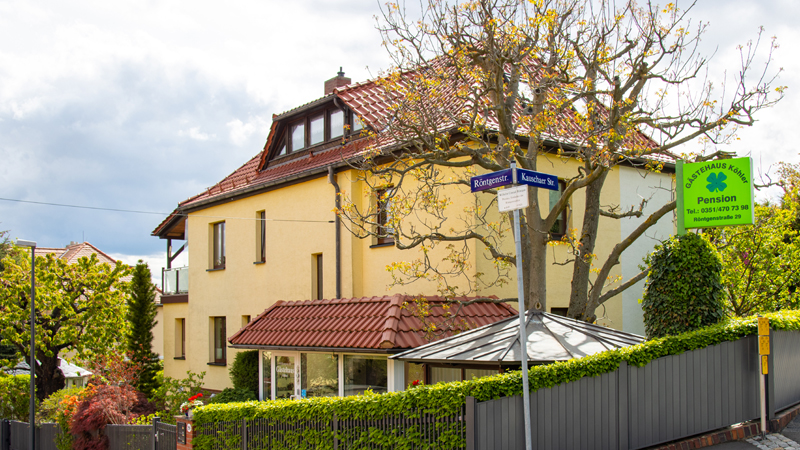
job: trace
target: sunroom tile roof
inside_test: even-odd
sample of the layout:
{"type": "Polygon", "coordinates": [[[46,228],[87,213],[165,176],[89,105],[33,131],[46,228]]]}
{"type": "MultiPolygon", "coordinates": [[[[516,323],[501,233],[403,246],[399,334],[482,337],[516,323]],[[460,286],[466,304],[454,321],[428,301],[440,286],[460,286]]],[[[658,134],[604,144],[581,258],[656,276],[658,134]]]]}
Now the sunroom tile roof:
{"type": "MultiPolygon", "coordinates": [[[[412,349],[428,343],[420,330],[423,326],[421,321],[413,315],[414,296],[398,295],[387,296],[305,301],[278,301],[230,338],[229,342],[235,346],[259,348],[268,347],[296,347],[358,349],[412,349]],[[406,301],[413,306],[404,308],[406,301]]],[[[469,329],[480,327],[516,315],[516,311],[504,303],[474,303],[464,306],[458,313],[458,323],[466,323],[469,329]]],[[[442,319],[444,299],[427,296],[432,319],[442,319]]],[[[455,333],[447,332],[442,337],[450,336],[455,333]]]]}

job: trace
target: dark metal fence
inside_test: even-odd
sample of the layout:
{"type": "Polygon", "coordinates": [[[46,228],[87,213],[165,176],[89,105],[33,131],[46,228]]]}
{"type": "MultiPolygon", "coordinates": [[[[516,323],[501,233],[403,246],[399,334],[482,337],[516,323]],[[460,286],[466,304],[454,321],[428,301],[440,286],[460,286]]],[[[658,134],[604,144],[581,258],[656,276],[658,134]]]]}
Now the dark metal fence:
{"type": "Polygon", "coordinates": [[[154,419],[156,441],[155,446],[155,450],[172,450],[176,449],[176,425],[166,424],[154,419]]]}
{"type": "MultiPolygon", "coordinates": [[[[237,421],[223,421],[206,424],[199,428],[199,434],[213,437],[212,450],[248,449],[296,448],[300,442],[311,448],[331,448],[336,450],[365,449],[385,449],[384,445],[378,444],[386,437],[403,435],[414,442],[415,448],[443,448],[439,445],[442,440],[457,436],[463,444],[466,433],[466,414],[463,406],[459,414],[447,417],[435,417],[430,414],[399,414],[373,419],[346,419],[340,420],[335,417],[327,420],[309,421],[295,421],[271,419],[257,419],[237,421]]],[[[465,445],[447,448],[465,448],[465,445]]]]}
{"type": "Polygon", "coordinates": [[[105,433],[108,437],[109,441],[109,450],[152,450],[153,446],[154,434],[152,425],[107,425],[105,428],[105,433]]]}
{"type": "MultiPolygon", "coordinates": [[[[162,423],[155,419],[153,425],[107,425],[104,433],[109,437],[109,450],[176,450],[175,430],[177,426],[162,423]],[[157,440],[153,440],[157,434],[157,440]]],[[[29,450],[30,444],[30,437],[28,423],[15,421],[3,420],[0,423],[0,450],[29,450]]],[[[58,424],[46,423],[36,427],[36,450],[56,450],[56,440],[61,432],[58,424]]]]}

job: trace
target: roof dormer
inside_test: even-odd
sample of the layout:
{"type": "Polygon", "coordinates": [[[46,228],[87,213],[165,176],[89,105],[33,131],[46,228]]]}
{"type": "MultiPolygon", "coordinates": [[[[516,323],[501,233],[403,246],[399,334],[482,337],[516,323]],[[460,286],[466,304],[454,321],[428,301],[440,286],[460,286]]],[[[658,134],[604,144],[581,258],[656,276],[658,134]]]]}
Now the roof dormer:
{"type": "Polygon", "coordinates": [[[351,80],[345,77],[341,69],[337,76],[325,82],[326,95],[319,99],[273,117],[273,125],[265,147],[264,155],[260,169],[264,169],[274,160],[291,159],[306,151],[322,150],[342,143],[346,139],[359,133],[365,126],[355,113],[346,106],[332,91],[338,87],[346,86],[351,80]]]}

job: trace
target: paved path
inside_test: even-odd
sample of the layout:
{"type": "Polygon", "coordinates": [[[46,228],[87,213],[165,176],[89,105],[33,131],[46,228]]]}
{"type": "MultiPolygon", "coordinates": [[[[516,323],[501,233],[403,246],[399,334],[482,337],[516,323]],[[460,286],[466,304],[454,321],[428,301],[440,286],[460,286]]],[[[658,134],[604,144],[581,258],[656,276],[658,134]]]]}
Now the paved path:
{"type": "Polygon", "coordinates": [[[724,443],[709,447],[718,450],[752,450],[756,448],[763,450],[794,449],[800,450],[800,416],[798,416],[780,433],[775,433],[769,434],[763,438],[759,437],[738,441],[724,443]]]}

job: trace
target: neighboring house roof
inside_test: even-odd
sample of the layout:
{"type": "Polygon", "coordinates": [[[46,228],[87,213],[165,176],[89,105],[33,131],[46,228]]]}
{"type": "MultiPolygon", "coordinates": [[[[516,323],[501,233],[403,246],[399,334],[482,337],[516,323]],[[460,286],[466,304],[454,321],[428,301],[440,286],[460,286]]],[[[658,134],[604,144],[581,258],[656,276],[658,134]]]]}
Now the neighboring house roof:
{"type": "MultiPolygon", "coordinates": [[[[305,301],[278,301],[230,338],[229,342],[235,347],[254,348],[304,347],[310,349],[354,349],[395,350],[415,348],[427,343],[420,330],[424,325],[412,312],[414,307],[404,308],[404,303],[413,304],[415,297],[397,294],[389,296],[305,301]]],[[[470,328],[478,327],[517,315],[516,311],[504,303],[474,303],[463,306],[458,315],[470,328]]],[[[442,319],[445,300],[439,297],[426,297],[432,319],[442,319]]]]}
{"type": "Polygon", "coordinates": [[[102,263],[116,264],[116,260],[90,243],[86,242],[80,243],[72,242],[64,248],[36,247],[35,252],[37,256],[44,256],[48,254],[53,254],[58,258],[65,260],[67,263],[72,264],[76,263],[80,257],[89,257],[92,253],[97,254],[98,259],[102,263]]]}
{"type": "MultiPolygon", "coordinates": [[[[79,366],[70,363],[58,357],[59,370],[60,369],[65,378],[69,379],[76,378],[84,378],[92,375],[92,372],[79,366]]],[[[22,361],[16,365],[13,369],[6,370],[6,373],[10,375],[28,375],[30,372],[30,368],[28,362],[22,361]]]]}
{"type": "MultiPolygon", "coordinates": [[[[581,357],[612,349],[638,344],[644,341],[644,337],[548,313],[530,313],[527,324],[527,347],[528,361],[532,364],[541,364],[581,357]]],[[[519,319],[515,317],[476,329],[392,356],[395,359],[424,363],[470,363],[517,364],[521,362],[519,334],[519,319]]]]}

